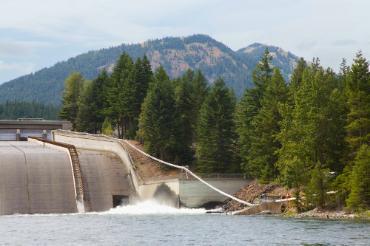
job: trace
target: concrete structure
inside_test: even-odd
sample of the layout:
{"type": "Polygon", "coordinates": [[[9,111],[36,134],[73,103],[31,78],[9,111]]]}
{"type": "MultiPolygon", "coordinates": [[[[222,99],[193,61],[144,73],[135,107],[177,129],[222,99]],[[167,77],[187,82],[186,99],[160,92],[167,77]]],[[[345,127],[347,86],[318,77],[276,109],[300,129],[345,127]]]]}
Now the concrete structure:
{"type": "MultiPolygon", "coordinates": [[[[60,130],[52,131],[52,137],[56,142],[39,139],[30,138],[26,141],[4,141],[0,143],[0,214],[29,213],[69,213],[81,211],[79,204],[76,200],[84,201],[85,211],[104,211],[133,199],[156,199],[174,206],[199,207],[211,202],[224,202],[226,198],[196,180],[178,178],[174,179],[145,181],[139,177],[129,154],[121,140],[108,137],[60,130]]],[[[238,179],[207,179],[211,184],[228,193],[235,193],[249,181],[238,179]]]]}
{"type": "Polygon", "coordinates": [[[109,209],[122,203],[128,203],[133,190],[131,186],[131,182],[128,170],[117,155],[111,152],[86,150],[82,149],[78,149],[82,175],[86,181],[87,187],[85,187],[90,202],[89,207],[90,205],[89,211],[104,211],[109,209]]]}
{"type": "MultiPolygon", "coordinates": [[[[165,203],[179,205],[191,208],[196,208],[219,203],[225,202],[228,198],[220,194],[197,180],[191,179],[179,178],[175,179],[147,181],[141,184],[139,188],[140,194],[143,199],[157,198],[165,201],[165,203]],[[168,187],[167,196],[164,196],[163,192],[167,190],[162,187],[164,186],[168,187]]],[[[229,194],[234,194],[251,181],[238,178],[229,178],[207,179],[206,177],[205,181],[229,194]]]]}
{"type": "MultiPolygon", "coordinates": [[[[58,130],[53,132],[55,141],[72,144],[79,149],[88,149],[98,151],[109,151],[114,153],[121,158],[122,162],[129,172],[129,174],[132,179],[133,187],[136,192],[138,197],[142,199],[149,199],[156,198],[164,201],[165,203],[173,205],[180,205],[193,208],[202,206],[212,202],[222,202],[228,199],[228,198],[218,193],[196,180],[190,179],[180,179],[154,180],[144,181],[135,171],[135,167],[121,140],[99,135],[95,135],[58,130]]],[[[220,189],[230,194],[234,194],[242,187],[246,185],[250,181],[238,178],[205,179],[210,183],[220,189]]]]}
{"type": "Polygon", "coordinates": [[[36,143],[26,142],[15,142],[0,142],[0,214],[4,214],[25,213],[29,214],[36,213],[64,213],[77,212],[74,184],[69,158],[66,152],[54,149],[48,148],[36,143]]]}
{"type": "Polygon", "coordinates": [[[80,150],[89,150],[109,152],[113,153],[118,156],[121,160],[122,164],[127,171],[130,179],[131,180],[132,190],[139,195],[138,193],[139,189],[139,182],[141,182],[140,178],[135,171],[135,168],[131,159],[128,153],[125,149],[121,141],[117,139],[101,135],[101,136],[83,133],[79,133],[68,131],[58,130],[53,132],[53,139],[58,142],[65,143],[73,145],[80,150]]]}
{"type": "MultiPolygon", "coordinates": [[[[62,147],[41,142],[30,138],[29,141],[6,141],[0,142],[0,215],[5,214],[24,213],[28,214],[39,213],[70,213],[77,212],[78,208],[76,198],[76,189],[72,167],[71,158],[67,149],[62,147]]],[[[126,202],[132,193],[132,187],[130,178],[126,169],[118,156],[113,153],[101,151],[79,150],[79,155],[82,175],[84,180],[86,194],[88,197],[89,204],[85,204],[86,211],[105,211],[121,203],[123,198],[126,202]]]]}
{"type": "Polygon", "coordinates": [[[51,130],[61,129],[70,130],[72,127],[71,123],[67,121],[55,121],[39,119],[25,119],[21,118],[17,120],[0,120],[0,140],[11,141],[15,141],[24,140],[28,137],[32,136],[33,137],[40,137],[48,139],[51,139],[51,130]]]}

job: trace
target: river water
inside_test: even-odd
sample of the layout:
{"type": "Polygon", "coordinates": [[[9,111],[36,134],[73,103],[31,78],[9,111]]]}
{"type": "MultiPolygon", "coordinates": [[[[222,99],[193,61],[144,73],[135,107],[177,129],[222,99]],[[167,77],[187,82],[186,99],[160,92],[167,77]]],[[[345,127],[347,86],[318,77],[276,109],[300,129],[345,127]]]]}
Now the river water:
{"type": "Polygon", "coordinates": [[[287,219],[270,216],[236,216],[221,214],[206,214],[204,209],[176,209],[160,205],[154,202],[146,202],[139,204],[116,208],[106,212],[98,213],[54,215],[22,215],[0,216],[0,245],[152,245],[238,245],[370,245],[370,224],[351,221],[331,221],[300,219],[287,219]]]}

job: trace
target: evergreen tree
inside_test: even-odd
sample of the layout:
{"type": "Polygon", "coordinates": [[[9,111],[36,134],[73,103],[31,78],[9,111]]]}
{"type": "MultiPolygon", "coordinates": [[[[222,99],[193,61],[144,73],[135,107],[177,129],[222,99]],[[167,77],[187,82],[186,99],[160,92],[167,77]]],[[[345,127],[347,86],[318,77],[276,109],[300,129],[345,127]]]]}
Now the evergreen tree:
{"type": "Polygon", "coordinates": [[[95,106],[94,108],[95,99],[92,92],[93,83],[94,82],[90,81],[86,83],[85,83],[83,87],[82,92],[79,98],[78,105],[78,111],[76,119],[76,130],[79,131],[83,132],[96,133],[94,118],[95,118],[95,106]]]}
{"type": "Polygon", "coordinates": [[[117,126],[118,133],[118,137],[121,138],[125,137],[128,138],[132,137],[132,130],[134,129],[133,122],[134,117],[135,113],[136,90],[136,86],[134,78],[134,65],[132,59],[128,55],[124,53],[120,57],[113,71],[111,78],[111,84],[110,82],[108,101],[110,106],[108,112],[107,116],[115,121],[112,122],[117,126]]]}
{"type": "Polygon", "coordinates": [[[174,89],[168,76],[161,66],[155,73],[153,82],[150,86],[147,95],[144,100],[139,120],[139,128],[138,132],[139,138],[143,140],[145,150],[151,154],[158,157],[163,160],[181,162],[176,156],[177,133],[177,131],[179,124],[174,93],[174,89]]]}
{"type": "Polygon", "coordinates": [[[353,182],[352,178],[355,175],[351,175],[354,164],[354,160],[361,145],[365,144],[369,145],[370,141],[370,79],[369,65],[367,61],[359,51],[354,60],[354,62],[350,68],[342,61],[340,77],[345,83],[345,87],[347,102],[347,120],[345,129],[347,134],[346,135],[347,148],[345,153],[345,157],[343,158],[346,162],[343,172],[338,176],[336,181],[340,197],[343,201],[351,192],[352,198],[347,200],[347,203],[354,208],[360,203],[355,201],[355,196],[351,189],[353,182]]]}
{"type": "Polygon", "coordinates": [[[249,163],[249,160],[253,158],[250,153],[251,143],[251,138],[253,135],[254,129],[252,123],[253,119],[258,113],[261,108],[262,99],[266,86],[271,79],[272,73],[272,69],[270,65],[271,59],[272,59],[267,49],[266,48],[264,55],[259,63],[254,70],[253,75],[254,87],[246,90],[236,109],[236,127],[238,135],[238,143],[240,155],[242,163],[242,168],[246,176],[253,177],[258,177],[259,173],[257,170],[258,168],[249,163]]]}
{"type": "Polygon", "coordinates": [[[261,59],[261,60],[257,65],[253,72],[253,81],[256,88],[257,89],[259,98],[262,98],[266,86],[271,78],[273,70],[271,67],[272,56],[270,54],[268,49],[266,47],[264,54],[261,59]]]}
{"type": "Polygon", "coordinates": [[[175,95],[177,115],[179,116],[179,127],[177,130],[178,139],[177,146],[178,154],[186,163],[190,163],[192,161],[193,155],[191,147],[193,142],[193,135],[195,135],[195,125],[193,121],[197,114],[194,110],[193,92],[192,88],[191,77],[189,81],[189,75],[194,73],[191,71],[187,71],[185,75],[176,82],[175,95]]]}
{"type": "Polygon", "coordinates": [[[298,89],[302,82],[303,73],[305,69],[307,66],[307,62],[302,58],[300,58],[294,70],[293,71],[290,81],[290,89],[291,87],[293,91],[298,89]]]}
{"type": "Polygon", "coordinates": [[[197,131],[197,142],[196,146],[197,168],[198,171],[204,173],[218,172],[222,173],[235,170],[235,145],[234,118],[235,99],[232,93],[225,85],[222,79],[218,79],[214,83],[202,106],[200,113],[197,131]]]}
{"type": "Polygon", "coordinates": [[[63,102],[61,110],[59,114],[60,118],[68,120],[72,123],[73,129],[76,129],[76,121],[78,110],[78,103],[82,88],[83,88],[84,79],[80,73],[75,72],[71,74],[68,77],[65,82],[65,87],[63,95],[63,102]]]}
{"type": "Polygon", "coordinates": [[[131,126],[129,136],[132,138],[134,138],[138,129],[138,123],[139,117],[141,110],[141,106],[147,93],[148,88],[153,79],[153,75],[150,63],[146,56],[144,56],[143,59],[138,58],[134,65],[134,86],[133,84],[135,97],[132,103],[133,110],[131,126]]]}
{"type": "Polygon", "coordinates": [[[327,197],[327,193],[329,186],[329,169],[326,169],[322,168],[320,163],[317,163],[315,167],[311,172],[311,178],[307,188],[306,191],[308,201],[313,205],[321,209],[325,207],[326,205],[327,197]]]}
{"type": "Polygon", "coordinates": [[[324,70],[316,63],[305,69],[301,85],[295,95],[293,110],[291,114],[286,112],[290,109],[288,106],[282,107],[283,120],[281,123],[281,130],[277,137],[283,146],[278,150],[279,158],[277,163],[281,174],[280,178],[286,184],[299,190],[314,176],[316,171],[312,171],[318,162],[322,171],[328,168],[332,170],[341,170],[343,166],[341,162],[342,154],[344,146],[344,115],[343,104],[337,90],[338,81],[334,73],[330,70],[324,70]]]}
{"type": "Polygon", "coordinates": [[[200,70],[199,70],[195,72],[194,71],[191,77],[192,78],[188,78],[191,82],[191,95],[190,95],[192,102],[192,118],[191,116],[192,123],[191,121],[193,132],[193,141],[196,141],[196,129],[199,117],[201,107],[207,95],[208,91],[208,83],[206,79],[200,70]]]}
{"type": "Polygon", "coordinates": [[[270,181],[277,177],[278,172],[275,166],[277,159],[277,150],[280,149],[281,145],[277,138],[277,135],[280,131],[280,122],[282,118],[278,108],[280,104],[286,103],[288,94],[286,85],[284,79],[281,74],[279,69],[275,69],[271,80],[267,82],[266,88],[261,103],[261,108],[258,113],[253,119],[251,125],[253,129],[252,134],[253,134],[250,138],[250,146],[249,155],[247,159],[250,168],[255,175],[265,181],[270,181]]]}
{"type": "Polygon", "coordinates": [[[351,191],[347,203],[349,207],[355,210],[370,209],[370,146],[364,143],[359,149],[355,157],[353,170],[351,176],[351,181],[350,185],[351,191]]]}
{"type": "Polygon", "coordinates": [[[78,112],[76,122],[77,130],[92,133],[96,133],[101,132],[103,122],[105,118],[104,110],[108,105],[105,98],[105,90],[109,80],[108,75],[106,71],[102,71],[96,79],[85,84],[84,88],[80,97],[79,104],[78,112]]]}
{"type": "Polygon", "coordinates": [[[369,64],[362,54],[358,53],[348,74],[347,92],[349,112],[347,118],[347,140],[350,150],[350,160],[354,157],[359,148],[362,144],[366,144],[370,145],[370,79],[369,64]]]}

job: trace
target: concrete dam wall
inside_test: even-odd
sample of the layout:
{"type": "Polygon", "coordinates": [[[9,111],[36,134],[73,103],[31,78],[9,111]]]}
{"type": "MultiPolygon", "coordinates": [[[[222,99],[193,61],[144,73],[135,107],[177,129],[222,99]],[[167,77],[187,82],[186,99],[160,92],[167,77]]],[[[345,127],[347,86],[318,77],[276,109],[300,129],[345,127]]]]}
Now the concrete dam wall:
{"type": "MultiPolygon", "coordinates": [[[[137,199],[141,200],[156,199],[171,206],[200,207],[210,203],[226,201],[227,197],[214,191],[197,180],[185,178],[179,176],[171,179],[156,177],[143,179],[139,175],[138,168],[133,161],[123,141],[101,135],[95,135],[58,130],[53,132],[53,141],[29,138],[28,141],[8,141],[0,142],[0,215],[4,214],[65,213],[99,211],[104,211],[121,204],[137,199]]],[[[249,181],[241,179],[209,179],[208,182],[232,195],[249,181]]]]}
{"type": "Polygon", "coordinates": [[[19,213],[23,214],[42,213],[66,213],[77,212],[74,183],[68,154],[62,151],[49,148],[44,148],[41,144],[26,142],[17,142],[0,142],[0,214],[12,214],[19,213]]]}
{"type": "MultiPolygon", "coordinates": [[[[7,141],[5,142],[0,142],[0,215],[11,214],[60,213],[69,213],[78,212],[75,181],[69,153],[65,148],[35,141],[7,141]]],[[[85,208],[86,211],[105,211],[122,202],[122,200],[127,200],[132,193],[132,186],[127,168],[123,165],[121,159],[114,153],[102,151],[84,150],[79,149],[78,152],[84,184],[85,208]]]]}
{"type": "Polygon", "coordinates": [[[111,152],[87,150],[78,149],[82,173],[87,185],[85,189],[88,196],[89,204],[89,211],[106,211],[113,207],[122,203],[128,203],[128,199],[133,193],[130,179],[127,168],[123,165],[121,160],[118,156],[111,152]]]}
{"type": "MultiPolygon", "coordinates": [[[[206,204],[214,202],[219,203],[229,199],[206,186],[197,180],[191,179],[174,178],[170,179],[157,179],[153,177],[156,180],[145,180],[140,177],[136,171],[134,164],[125,146],[121,140],[101,135],[96,135],[59,130],[53,132],[55,141],[72,144],[81,150],[83,149],[90,150],[111,152],[119,156],[123,164],[127,170],[132,182],[132,191],[135,191],[137,197],[143,200],[152,199],[156,199],[169,205],[177,206],[181,205],[186,207],[195,208],[200,207],[206,204]]],[[[242,187],[249,183],[251,180],[239,179],[205,179],[211,184],[230,194],[234,194],[242,187]]]]}

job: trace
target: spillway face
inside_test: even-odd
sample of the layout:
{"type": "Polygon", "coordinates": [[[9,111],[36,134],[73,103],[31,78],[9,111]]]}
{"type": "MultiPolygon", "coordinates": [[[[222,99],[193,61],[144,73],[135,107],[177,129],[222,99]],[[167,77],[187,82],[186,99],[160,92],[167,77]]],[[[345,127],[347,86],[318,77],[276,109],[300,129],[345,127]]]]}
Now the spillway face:
{"type": "Polygon", "coordinates": [[[69,158],[68,153],[59,150],[48,148],[36,143],[28,142],[0,142],[0,214],[13,214],[18,213],[23,214],[46,213],[68,213],[77,212],[73,175],[69,158]]]}
{"type": "Polygon", "coordinates": [[[87,192],[89,203],[89,211],[104,211],[122,203],[127,202],[133,191],[131,180],[129,172],[118,156],[111,152],[87,150],[85,149],[77,149],[78,151],[82,174],[85,188],[85,192],[87,192]]]}

